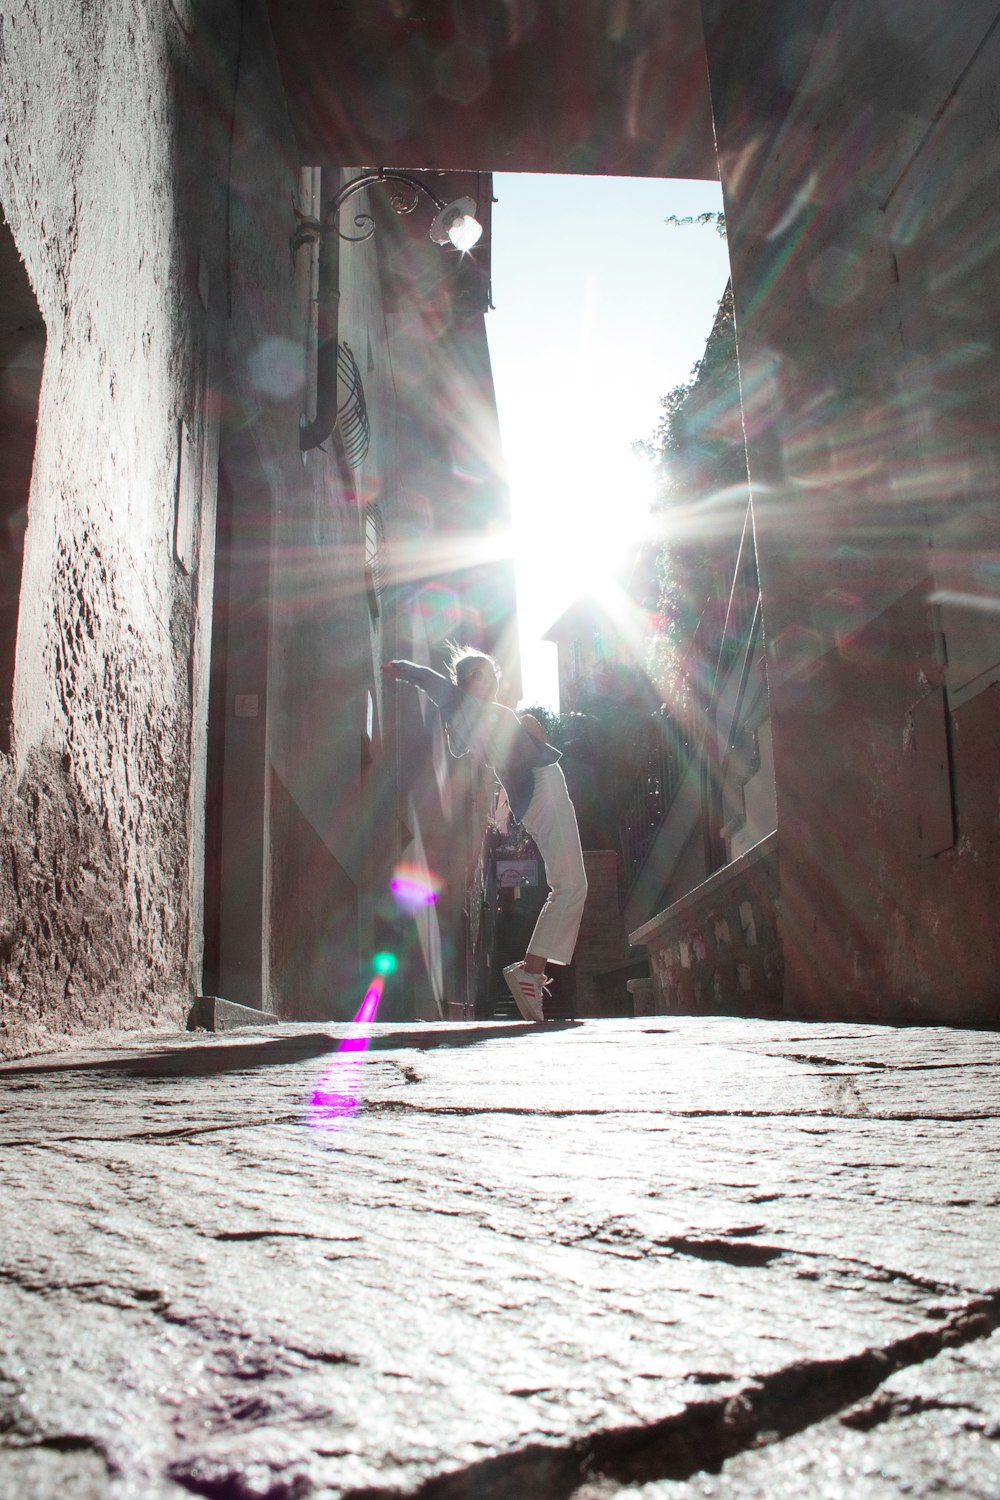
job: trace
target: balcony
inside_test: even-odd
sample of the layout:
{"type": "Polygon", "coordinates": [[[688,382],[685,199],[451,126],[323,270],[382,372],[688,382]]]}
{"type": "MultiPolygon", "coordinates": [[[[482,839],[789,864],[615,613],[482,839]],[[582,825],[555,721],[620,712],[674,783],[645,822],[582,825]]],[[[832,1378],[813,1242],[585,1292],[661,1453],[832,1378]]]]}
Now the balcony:
{"type": "Polygon", "coordinates": [[[779,931],[779,880],[777,832],[773,833],[629,935],[630,946],[647,950],[653,987],[651,1014],[717,1013],[762,1016],[783,1014],[783,962],[779,931]]]}

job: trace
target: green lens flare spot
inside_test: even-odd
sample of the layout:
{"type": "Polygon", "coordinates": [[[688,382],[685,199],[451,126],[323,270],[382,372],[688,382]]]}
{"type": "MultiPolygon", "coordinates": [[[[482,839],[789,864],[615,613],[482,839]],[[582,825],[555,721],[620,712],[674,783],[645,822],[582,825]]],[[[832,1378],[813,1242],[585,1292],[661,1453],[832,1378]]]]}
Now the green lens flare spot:
{"type": "Polygon", "coordinates": [[[398,961],[396,956],[390,952],[383,951],[376,954],[373,959],[372,964],[373,971],[378,975],[387,976],[394,974],[398,967],[398,961]]]}

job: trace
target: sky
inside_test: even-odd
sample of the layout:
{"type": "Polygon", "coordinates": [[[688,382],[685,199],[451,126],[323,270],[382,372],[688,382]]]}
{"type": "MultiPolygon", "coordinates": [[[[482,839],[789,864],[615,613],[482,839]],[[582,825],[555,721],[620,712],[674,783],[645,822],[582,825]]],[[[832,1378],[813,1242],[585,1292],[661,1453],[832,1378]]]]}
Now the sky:
{"type": "Polygon", "coordinates": [[[600,588],[638,544],[652,492],[648,467],[631,453],[632,442],[652,436],[663,395],[688,379],[703,350],[729,275],[726,243],[712,226],[668,226],[663,220],[722,210],[718,182],[495,174],[491,260],[494,308],[486,318],[504,454],[510,483],[525,703],[558,706],[554,648],[540,636],[580,593],[600,588]]]}

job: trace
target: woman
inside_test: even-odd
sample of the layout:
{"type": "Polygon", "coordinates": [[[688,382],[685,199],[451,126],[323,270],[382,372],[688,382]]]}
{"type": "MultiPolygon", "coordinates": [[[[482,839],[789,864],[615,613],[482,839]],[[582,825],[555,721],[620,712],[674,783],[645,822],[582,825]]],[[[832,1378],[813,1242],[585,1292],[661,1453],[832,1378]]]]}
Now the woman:
{"type": "Polygon", "coordinates": [[[503,969],[504,978],[524,1019],[544,1021],[545,962],[566,965],[572,960],[587,893],[587,883],[576,816],[559,762],[561,753],[546,743],[539,722],[527,715],[525,722],[497,700],[501,673],[494,659],[470,647],[453,647],[448,678],[430,668],[400,659],[382,666],[385,676],[419,687],[442,712],[451,754],[458,756],[472,751],[494,770],[505,791],[511,812],[533,838],[544,863],[550,891],[538,918],[524,959],[503,969]]]}

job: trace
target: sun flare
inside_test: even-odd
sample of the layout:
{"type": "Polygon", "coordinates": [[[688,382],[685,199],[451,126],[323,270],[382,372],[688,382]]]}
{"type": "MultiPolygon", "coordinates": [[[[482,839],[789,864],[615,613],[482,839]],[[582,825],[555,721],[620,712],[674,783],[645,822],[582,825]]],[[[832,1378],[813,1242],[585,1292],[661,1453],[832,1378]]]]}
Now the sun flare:
{"type": "Polygon", "coordinates": [[[557,476],[541,475],[542,463],[527,459],[524,481],[512,467],[511,488],[515,532],[522,540],[519,562],[519,606],[522,630],[544,631],[581,593],[602,594],[620,578],[648,530],[654,478],[648,462],[627,450],[617,463],[604,458],[588,467],[582,456],[557,476]]]}

